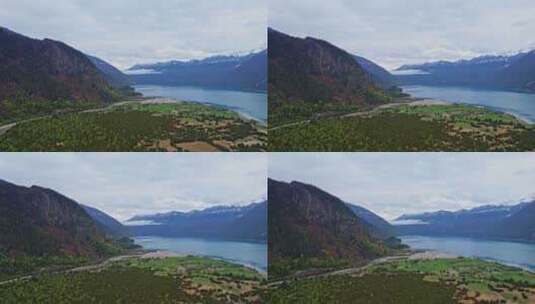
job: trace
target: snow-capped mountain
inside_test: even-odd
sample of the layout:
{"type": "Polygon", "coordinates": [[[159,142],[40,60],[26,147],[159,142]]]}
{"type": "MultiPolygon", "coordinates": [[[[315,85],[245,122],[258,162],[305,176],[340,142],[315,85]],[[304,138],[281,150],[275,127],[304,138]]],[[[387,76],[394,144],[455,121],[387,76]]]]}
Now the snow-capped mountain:
{"type": "Polygon", "coordinates": [[[442,211],[408,215],[403,215],[396,219],[393,223],[412,221],[419,222],[418,224],[406,225],[396,225],[398,232],[402,234],[433,235],[443,235],[497,238],[530,240],[535,242],[535,200],[523,200],[519,203],[514,205],[487,205],[469,209],[465,209],[453,212],[449,211],[442,211]]]}
{"type": "Polygon", "coordinates": [[[246,206],[220,206],[188,212],[180,212],[176,211],[149,215],[141,215],[135,216],[126,221],[133,235],[150,235],[174,237],[205,237],[239,239],[252,239],[260,241],[264,241],[267,234],[267,203],[265,202],[253,203],[246,206]],[[135,223],[146,223],[142,225],[138,225],[135,223]]]}
{"type": "Polygon", "coordinates": [[[151,64],[139,64],[132,67],[126,71],[134,80],[138,84],[164,85],[177,86],[196,86],[214,88],[254,91],[267,91],[267,49],[258,52],[243,54],[222,55],[212,56],[204,59],[186,60],[175,60],[151,64]]]}
{"type": "Polygon", "coordinates": [[[467,60],[451,61],[440,61],[421,64],[406,65],[402,66],[395,71],[399,72],[414,70],[423,72],[419,74],[410,74],[396,73],[398,81],[402,84],[415,85],[445,85],[478,86],[500,89],[533,92],[535,92],[535,50],[533,51],[521,52],[511,55],[486,55],[467,60]]]}

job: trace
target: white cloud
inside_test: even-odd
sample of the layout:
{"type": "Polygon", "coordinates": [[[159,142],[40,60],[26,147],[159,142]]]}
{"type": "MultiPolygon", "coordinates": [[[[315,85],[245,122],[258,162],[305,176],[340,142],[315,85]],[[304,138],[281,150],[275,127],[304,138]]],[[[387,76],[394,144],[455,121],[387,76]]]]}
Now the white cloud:
{"type": "Polygon", "coordinates": [[[289,182],[295,180],[315,185],[348,202],[361,205],[390,220],[406,213],[415,213],[442,210],[455,210],[474,207],[486,204],[516,203],[527,197],[532,197],[535,192],[533,186],[535,182],[535,154],[530,153],[386,153],[273,153],[269,159],[269,177],[289,182]]]}
{"type": "Polygon", "coordinates": [[[334,0],[330,1],[314,0],[269,0],[269,25],[281,31],[300,36],[310,36],[325,39],[349,51],[371,59],[390,69],[406,64],[443,59],[448,60],[467,58],[490,53],[504,53],[528,48],[533,46],[535,39],[532,34],[535,27],[535,2],[531,0],[513,0],[509,1],[495,0],[413,0],[409,1],[391,0],[334,0]]]}
{"type": "Polygon", "coordinates": [[[186,211],[220,205],[240,205],[247,204],[267,196],[266,182],[267,162],[267,155],[260,153],[234,153],[230,154],[212,153],[195,153],[191,154],[171,153],[46,153],[42,154],[24,153],[1,153],[0,158],[0,179],[26,186],[37,185],[53,189],[81,203],[98,208],[122,220],[126,219],[134,215],[170,211],[186,211]]]}
{"type": "Polygon", "coordinates": [[[202,0],[154,0],[150,1],[138,0],[95,0],[91,1],[73,0],[56,0],[52,1],[30,0],[0,0],[0,25],[9,28],[22,34],[37,38],[49,38],[62,41],[82,51],[109,61],[121,68],[126,68],[138,63],[154,62],[172,59],[187,59],[204,57],[216,54],[250,50],[266,44],[267,0],[202,0]]]}

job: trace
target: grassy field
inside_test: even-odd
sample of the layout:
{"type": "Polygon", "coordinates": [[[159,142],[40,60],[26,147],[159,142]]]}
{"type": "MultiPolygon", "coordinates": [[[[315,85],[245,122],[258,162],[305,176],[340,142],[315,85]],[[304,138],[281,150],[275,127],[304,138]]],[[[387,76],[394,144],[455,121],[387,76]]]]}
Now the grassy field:
{"type": "Polygon", "coordinates": [[[305,123],[276,128],[269,131],[268,151],[433,151],[535,151],[535,128],[519,121],[511,115],[498,113],[478,107],[459,105],[440,105],[418,106],[403,105],[354,115],[319,118],[305,123]]]}
{"type": "Polygon", "coordinates": [[[459,302],[468,303],[515,303],[526,304],[535,302],[535,274],[515,268],[476,259],[459,258],[457,259],[417,260],[403,260],[375,266],[370,269],[370,273],[379,274],[408,273],[424,275],[424,280],[430,282],[438,282],[456,287],[455,297],[459,302]]]}
{"type": "Polygon", "coordinates": [[[253,303],[257,302],[261,283],[264,281],[264,276],[255,271],[245,267],[221,261],[211,259],[189,256],[148,259],[144,258],[133,258],[116,262],[102,269],[58,274],[42,275],[28,281],[21,281],[0,286],[0,298],[3,303],[23,304],[28,303],[253,303]]]}
{"type": "Polygon", "coordinates": [[[237,113],[224,109],[193,103],[170,103],[164,104],[130,103],[110,108],[104,111],[65,114],[26,122],[17,125],[0,137],[0,151],[162,151],[193,151],[262,151],[266,149],[267,135],[264,127],[255,122],[242,119],[237,113]]]}
{"type": "Polygon", "coordinates": [[[354,303],[371,304],[375,303],[382,304],[410,304],[430,304],[453,303],[454,288],[437,283],[424,281],[422,276],[402,274],[385,276],[372,274],[361,277],[353,277],[344,275],[322,278],[306,279],[285,283],[269,289],[263,297],[266,303],[280,304],[301,303],[306,304],[335,303],[346,304],[354,303]]]}
{"type": "Polygon", "coordinates": [[[263,296],[266,302],[271,303],[410,303],[472,303],[476,304],[489,303],[513,303],[526,304],[535,302],[535,274],[515,268],[476,259],[459,258],[455,259],[413,260],[405,259],[375,264],[351,274],[322,276],[279,282],[267,289],[263,296]]]}

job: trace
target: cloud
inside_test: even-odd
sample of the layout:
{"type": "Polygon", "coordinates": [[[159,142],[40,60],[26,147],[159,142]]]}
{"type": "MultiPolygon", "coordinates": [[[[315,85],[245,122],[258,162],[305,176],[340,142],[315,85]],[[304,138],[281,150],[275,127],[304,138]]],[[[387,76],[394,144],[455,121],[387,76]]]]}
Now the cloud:
{"type": "Polygon", "coordinates": [[[38,1],[34,0],[3,0],[0,15],[1,25],[26,35],[37,38],[49,38],[62,41],[82,51],[109,61],[123,69],[138,63],[144,63],[175,59],[185,59],[200,58],[216,54],[250,50],[266,45],[267,0],[214,0],[206,1],[184,0],[154,0],[150,1],[136,0],[95,0],[91,1],[71,0],[38,1]]]}
{"type": "Polygon", "coordinates": [[[39,154],[27,153],[1,153],[0,158],[0,178],[18,184],[28,186],[37,185],[53,189],[81,203],[98,208],[119,219],[124,220],[134,215],[170,211],[186,211],[220,205],[243,205],[267,197],[266,181],[267,163],[267,155],[260,153],[237,153],[227,154],[211,153],[177,154],[155,153],[49,153],[39,154]]]}
{"type": "Polygon", "coordinates": [[[485,54],[503,53],[525,49],[533,45],[535,41],[532,32],[535,27],[535,3],[531,0],[514,0],[510,1],[494,0],[481,1],[473,0],[413,0],[409,1],[391,0],[335,0],[331,1],[311,0],[270,0],[269,5],[269,25],[284,32],[299,36],[310,36],[325,39],[349,51],[371,59],[388,68],[392,69],[404,64],[418,63],[442,59],[447,60],[463,59],[485,54]]]}
{"type": "Polygon", "coordinates": [[[390,220],[406,213],[415,213],[442,210],[455,210],[489,204],[516,203],[527,197],[532,197],[535,192],[533,185],[535,181],[535,154],[492,153],[315,153],[273,153],[269,159],[269,177],[285,181],[297,180],[315,185],[348,202],[364,206],[390,220]]]}

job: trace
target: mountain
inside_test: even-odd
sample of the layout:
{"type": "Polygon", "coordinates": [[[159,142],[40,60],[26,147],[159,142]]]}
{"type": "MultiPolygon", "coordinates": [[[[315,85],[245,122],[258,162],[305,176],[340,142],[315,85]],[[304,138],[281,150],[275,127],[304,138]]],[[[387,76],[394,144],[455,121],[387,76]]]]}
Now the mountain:
{"type": "Polygon", "coordinates": [[[535,50],[523,55],[502,70],[500,72],[497,77],[499,82],[503,84],[507,87],[522,91],[535,92],[535,50]]]}
{"type": "Polygon", "coordinates": [[[346,204],[355,215],[360,218],[364,220],[369,226],[370,234],[376,238],[383,239],[387,239],[391,237],[395,236],[395,228],[391,224],[381,217],[369,210],[363,207],[357,205],[346,203],[346,204]]]}
{"type": "Polygon", "coordinates": [[[0,253],[15,256],[27,255],[32,256],[52,256],[56,255],[85,256],[95,257],[108,254],[108,249],[113,247],[113,243],[106,239],[105,234],[100,230],[95,222],[77,202],[55,191],[37,186],[26,187],[20,186],[0,180],[0,253]]]}
{"type": "Polygon", "coordinates": [[[398,71],[417,70],[424,73],[420,73],[413,75],[398,75],[397,78],[400,83],[405,84],[442,85],[477,86],[524,91],[530,91],[535,92],[535,51],[519,53],[514,55],[506,56],[485,55],[468,60],[451,61],[442,61],[411,65],[405,65],[397,69],[398,71]]]}
{"type": "Polygon", "coordinates": [[[358,55],[354,55],[354,57],[362,68],[369,73],[372,77],[373,82],[380,87],[384,89],[391,89],[397,86],[397,81],[394,75],[393,75],[388,71],[376,63],[358,55]]]}
{"type": "Polygon", "coordinates": [[[118,238],[128,236],[129,234],[128,228],[123,225],[118,221],[114,218],[102,211],[92,207],[84,205],[80,205],[92,219],[96,222],[98,227],[108,235],[108,237],[113,237],[118,238]]]}
{"type": "Polygon", "coordinates": [[[459,236],[481,238],[495,238],[515,240],[535,241],[535,225],[533,219],[535,219],[535,202],[524,202],[511,206],[502,206],[488,205],[466,210],[460,210],[455,212],[445,211],[408,215],[403,215],[395,221],[413,222],[411,224],[405,225],[397,225],[396,230],[401,234],[429,235],[434,236],[459,236]]]}
{"type": "Polygon", "coordinates": [[[114,87],[119,88],[129,87],[133,83],[129,76],[125,74],[115,67],[107,62],[99,58],[93,56],[87,55],[90,60],[101,73],[106,80],[114,87]]]}
{"type": "Polygon", "coordinates": [[[366,222],[354,214],[350,208],[338,198],[314,186],[296,182],[287,183],[268,179],[268,186],[268,230],[268,244],[270,261],[281,259],[306,257],[307,258],[341,258],[359,261],[371,259],[386,254],[387,250],[382,243],[376,240],[369,234],[366,222]]]}
{"type": "Polygon", "coordinates": [[[178,237],[196,237],[249,240],[265,241],[267,236],[267,211],[266,202],[254,203],[244,207],[222,206],[188,212],[171,212],[151,215],[135,216],[128,220],[129,226],[131,233],[137,236],[155,236],[178,237]],[[135,222],[143,222],[139,225],[135,222]]]}
{"type": "Polygon", "coordinates": [[[369,105],[383,100],[378,100],[377,95],[383,94],[382,90],[375,86],[371,75],[366,72],[357,61],[354,56],[328,42],[310,37],[304,39],[290,36],[270,28],[268,32],[269,58],[269,90],[270,106],[276,106],[281,103],[298,101],[313,102],[323,101],[357,105],[369,105]]]}
{"type": "Polygon", "coordinates": [[[100,72],[85,54],[61,42],[48,39],[40,40],[32,39],[0,27],[0,101],[10,100],[19,102],[26,101],[44,102],[49,101],[73,101],[99,103],[113,102],[117,97],[116,93],[107,82],[100,72]]]}
{"type": "Polygon", "coordinates": [[[244,55],[228,56],[215,56],[206,58],[202,60],[180,61],[174,61],[152,64],[141,64],[131,67],[127,72],[134,81],[138,84],[165,85],[176,86],[196,86],[223,89],[228,89],[248,91],[261,91],[265,92],[267,89],[267,50],[244,55]]]}

